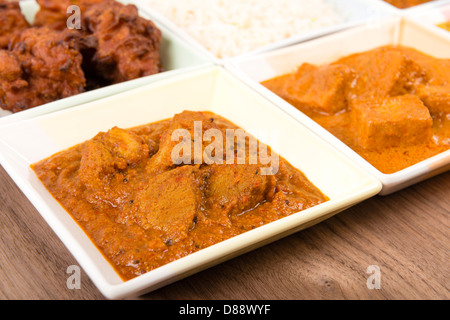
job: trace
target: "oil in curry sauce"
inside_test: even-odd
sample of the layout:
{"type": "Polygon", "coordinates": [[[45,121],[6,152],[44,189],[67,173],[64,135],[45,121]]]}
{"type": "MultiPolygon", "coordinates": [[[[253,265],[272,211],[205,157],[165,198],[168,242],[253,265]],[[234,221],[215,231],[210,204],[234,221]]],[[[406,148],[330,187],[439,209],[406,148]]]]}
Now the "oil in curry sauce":
{"type": "Polygon", "coordinates": [[[352,55],[323,66],[314,66],[304,62],[295,72],[262,82],[262,84],[306,114],[346,144],[380,171],[387,174],[394,173],[450,149],[450,72],[450,59],[437,59],[410,48],[398,46],[386,46],[369,51],[352,55]]]}

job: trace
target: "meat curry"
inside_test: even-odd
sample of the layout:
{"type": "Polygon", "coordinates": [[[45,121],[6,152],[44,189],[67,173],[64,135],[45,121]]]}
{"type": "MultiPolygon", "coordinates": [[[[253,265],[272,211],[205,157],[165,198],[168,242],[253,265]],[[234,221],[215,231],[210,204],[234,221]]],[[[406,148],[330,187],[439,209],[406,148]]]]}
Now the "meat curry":
{"type": "MultiPolygon", "coordinates": [[[[177,165],[172,161],[171,152],[177,142],[172,141],[171,134],[178,129],[185,129],[192,133],[195,121],[201,121],[205,129],[213,128],[222,132],[228,129],[238,129],[234,124],[212,113],[186,111],[170,119],[129,129],[114,128],[98,134],[94,138],[32,165],[33,170],[49,191],[73,217],[113,266],[124,280],[130,279],[209,246],[281,218],[319,204],[328,200],[304,175],[280,157],[277,174],[264,176],[261,171],[265,165],[258,163],[232,164],[202,163],[177,165]]],[[[234,140],[234,151],[239,143],[234,140]]],[[[246,142],[246,151],[250,152],[248,147],[246,142]]]]}
{"type": "Polygon", "coordinates": [[[412,48],[400,46],[384,46],[365,52],[353,54],[328,64],[318,66],[307,63],[302,64],[294,72],[264,81],[262,84],[306,114],[350,147],[383,173],[391,174],[445,151],[450,148],[450,72],[450,59],[438,59],[422,53],[412,48]]]}

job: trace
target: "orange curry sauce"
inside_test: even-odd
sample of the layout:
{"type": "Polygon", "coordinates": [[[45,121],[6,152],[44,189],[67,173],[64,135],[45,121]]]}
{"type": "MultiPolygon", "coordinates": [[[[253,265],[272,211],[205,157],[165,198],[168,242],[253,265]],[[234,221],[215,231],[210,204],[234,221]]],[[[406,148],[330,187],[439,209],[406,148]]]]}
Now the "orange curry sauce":
{"type": "Polygon", "coordinates": [[[407,47],[386,46],[369,51],[348,56],[326,65],[316,66],[305,63],[292,73],[268,80],[261,84],[280,96],[310,117],[350,147],[380,171],[387,174],[394,173],[449,149],[450,145],[450,71],[450,59],[437,59],[407,47]]]}
{"type": "Polygon", "coordinates": [[[124,280],[130,279],[227,239],[281,218],[329,200],[301,173],[280,157],[278,172],[274,175],[261,175],[263,166],[259,164],[216,164],[188,164],[174,165],[170,154],[177,143],[171,140],[171,136],[175,129],[185,129],[192,133],[194,121],[201,121],[204,129],[216,129],[222,131],[237,127],[214,113],[185,111],[171,119],[126,130],[115,127],[107,132],[102,132],[92,139],[32,165],[33,170],[49,191],[73,217],[113,266],[124,280]]]}
{"type": "Polygon", "coordinates": [[[384,1],[389,3],[394,6],[400,9],[404,9],[412,7],[429,2],[433,1],[431,0],[384,0],[384,1]]]}
{"type": "Polygon", "coordinates": [[[446,21],[448,22],[444,22],[437,25],[439,27],[445,30],[450,32],[450,21],[446,21]]]}

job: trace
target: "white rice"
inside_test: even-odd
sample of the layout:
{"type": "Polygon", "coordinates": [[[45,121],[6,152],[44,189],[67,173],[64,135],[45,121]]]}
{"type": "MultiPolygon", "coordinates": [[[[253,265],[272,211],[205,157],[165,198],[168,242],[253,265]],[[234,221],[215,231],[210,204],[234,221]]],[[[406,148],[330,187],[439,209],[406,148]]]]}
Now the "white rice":
{"type": "Polygon", "coordinates": [[[323,0],[147,0],[151,8],[160,13],[184,30],[219,58],[228,58],[255,50],[278,41],[302,34],[309,31],[341,23],[343,19],[331,4],[323,0]]]}

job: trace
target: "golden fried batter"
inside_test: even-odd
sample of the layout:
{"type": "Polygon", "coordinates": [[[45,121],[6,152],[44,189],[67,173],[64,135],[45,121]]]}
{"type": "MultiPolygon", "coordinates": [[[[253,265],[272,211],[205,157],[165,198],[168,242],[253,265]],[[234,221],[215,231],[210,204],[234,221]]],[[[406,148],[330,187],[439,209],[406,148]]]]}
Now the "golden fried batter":
{"type": "Polygon", "coordinates": [[[0,0],[0,49],[7,49],[10,39],[13,33],[17,31],[22,31],[30,26],[29,24],[21,12],[21,10],[18,2],[14,1],[0,0]]]}
{"type": "Polygon", "coordinates": [[[113,0],[37,0],[38,4],[40,5],[40,9],[37,13],[35,17],[34,24],[36,26],[47,26],[53,29],[61,31],[65,29],[67,20],[72,13],[67,13],[67,10],[70,6],[75,5],[79,7],[82,14],[90,5],[102,2],[110,2],[113,0]]]}
{"type": "Polygon", "coordinates": [[[101,3],[92,5],[82,14],[83,26],[90,35],[84,39],[86,44],[96,51],[92,58],[92,66],[96,73],[103,76],[107,80],[113,83],[117,83],[157,73],[161,71],[160,57],[159,50],[162,38],[161,31],[149,20],[143,18],[138,15],[138,9],[133,5],[124,5],[115,1],[111,2],[106,1],[101,3]]]}
{"type": "Polygon", "coordinates": [[[13,112],[20,111],[83,92],[86,81],[81,67],[82,57],[77,49],[75,38],[78,34],[71,31],[58,32],[45,27],[40,28],[30,28],[14,36],[9,46],[10,50],[0,51],[0,107],[13,112]]]}
{"type": "Polygon", "coordinates": [[[36,0],[41,8],[35,17],[33,26],[29,25],[22,14],[18,2],[0,0],[0,108],[16,112],[74,95],[89,90],[157,73],[162,71],[159,51],[162,38],[161,31],[150,21],[139,16],[136,6],[122,4],[113,0],[36,0]],[[71,14],[66,11],[72,4],[81,8],[82,30],[68,30],[67,20],[71,14]]]}

